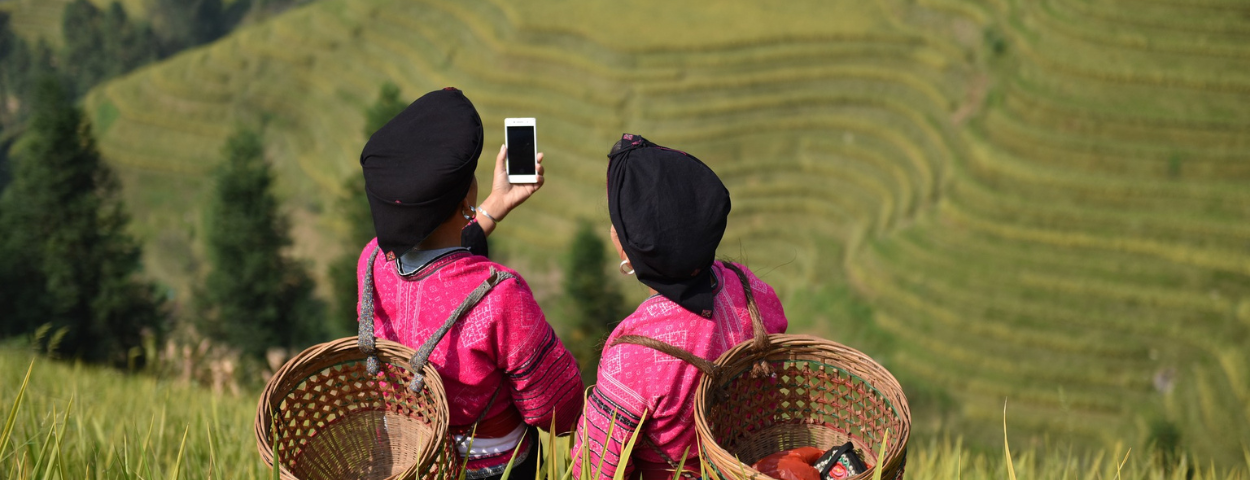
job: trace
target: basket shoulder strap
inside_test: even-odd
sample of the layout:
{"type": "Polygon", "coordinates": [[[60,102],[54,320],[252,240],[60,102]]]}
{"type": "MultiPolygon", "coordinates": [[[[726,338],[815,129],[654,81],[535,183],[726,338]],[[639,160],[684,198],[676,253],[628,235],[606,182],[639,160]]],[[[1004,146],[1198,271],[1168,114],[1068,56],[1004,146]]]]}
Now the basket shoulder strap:
{"type": "Polygon", "coordinates": [[[358,319],[358,345],[360,350],[366,357],[366,367],[369,375],[378,375],[380,364],[376,356],[375,347],[374,302],[373,264],[380,251],[379,247],[375,246],[369,257],[360,293],[360,311],[358,319]]]}
{"type": "MultiPolygon", "coordinates": [[[[763,323],[762,316],[755,300],[749,279],[740,266],[730,262],[721,262],[726,267],[733,271],[739,278],[746,300],[749,314],[753,329],[754,336],[752,348],[758,352],[767,352],[771,346],[768,333],[763,323]]],[[[771,364],[762,358],[753,368],[751,375],[755,378],[773,376],[775,372],[771,364]]]]}
{"type": "Polygon", "coordinates": [[[506,280],[516,278],[513,274],[492,268],[489,276],[464,299],[461,304],[454,309],[442,325],[415,353],[410,362],[414,375],[408,387],[415,392],[419,392],[424,384],[424,375],[423,370],[426,365],[431,354],[441,340],[450,330],[455,323],[475,306],[496,286],[506,280]]]}
{"type": "Polygon", "coordinates": [[[718,367],[714,363],[696,355],[686,350],[668,343],[654,339],[650,337],[639,335],[621,335],[614,340],[612,346],[623,344],[630,344],[637,345],[653,349],[679,359],[695,367],[702,373],[706,375],[712,375],[716,373],[718,367]]]}

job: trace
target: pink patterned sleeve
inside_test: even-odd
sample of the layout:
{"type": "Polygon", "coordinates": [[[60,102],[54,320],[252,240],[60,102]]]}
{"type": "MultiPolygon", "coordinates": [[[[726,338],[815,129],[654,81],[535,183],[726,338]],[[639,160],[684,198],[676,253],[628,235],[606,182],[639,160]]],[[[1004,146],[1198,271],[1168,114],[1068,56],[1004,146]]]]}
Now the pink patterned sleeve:
{"type": "MultiPolygon", "coordinates": [[[[624,468],[626,479],[634,470],[629,458],[621,459],[622,451],[643,420],[643,412],[649,409],[648,397],[625,386],[633,381],[621,382],[632,373],[623,368],[626,358],[646,348],[632,345],[619,345],[605,350],[598,372],[599,384],[594,387],[588,396],[581,421],[575,434],[574,461],[573,473],[576,478],[582,479],[582,458],[589,459],[589,472],[599,472],[598,478],[612,478],[619,469],[624,468]]],[[[642,444],[638,443],[635,448],[639,448],[642,444]]]]}
{"type": "Polygon", "coordinates": [[[581,410],[583,385],[575,359],[557,337],[526,284],[518,278],[505,281],[487,296],[482,306],[501,317],[495,324],[499,367],[512,387],[511,392],[515,404],[527,424],[546,429],[551,428],[553,416],[558,434],[571,431],[581,410]]]}

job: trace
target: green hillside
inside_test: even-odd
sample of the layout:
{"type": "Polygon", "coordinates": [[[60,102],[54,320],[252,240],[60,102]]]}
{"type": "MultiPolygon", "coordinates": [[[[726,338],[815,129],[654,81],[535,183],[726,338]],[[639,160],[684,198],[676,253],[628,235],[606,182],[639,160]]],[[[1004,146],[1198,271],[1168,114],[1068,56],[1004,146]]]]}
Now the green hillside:
{"type": "Polygon", "coordinates": [[[536,116],[550,183],[506,222],[497,237],[502,250],[548,300],[556,284],[553,263],[581,217],[608,226],[603,190],[604,154],[622,131],[698,154],[724,178],[735,200],[722,254],[747,261],[782,293],[795,330],[815,332],[867,349],[900,376],[914,398],[920,432],[961,434],[988,446],[1001,432],[1002,402],[1009,398],[1022,444],[1062,439],[1080,445],[1148,442],[1152,425],[1167,421],[1182,430],[1182,447],[1223,464],[1239,463],[1250,444],[1250,192],[1250,68],[1250,15],[1234,0],[980,0],[721,2],[715,10],[653,0],[630,3],[322,0],[97,88],[86,101],[105,154],[119,170],[151,273],[184,296],[196,272],[202,198],[223,141],[238,123],[262,125],[294,227],[295,253],[321,267],[339,251],[334,207],[343,177],[356,174],[364,109],[384,81],[396,82],[409,97],[452,84],[465,90],[484,115],[488,145],[501,143],[504,116],[536,116]]]}

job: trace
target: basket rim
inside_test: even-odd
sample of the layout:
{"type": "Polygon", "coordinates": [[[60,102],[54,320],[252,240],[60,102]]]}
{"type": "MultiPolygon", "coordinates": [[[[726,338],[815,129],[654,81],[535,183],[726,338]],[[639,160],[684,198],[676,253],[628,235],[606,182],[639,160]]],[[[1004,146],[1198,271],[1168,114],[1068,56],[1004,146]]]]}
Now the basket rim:
{"type": "MultiPolygon", "coordinates": [[[[352,336],[334,340],[309,347],[286,362],[268,381],[258,400],[254,426],[254,431],[258,449],[263,461],[272,468],[274,464],[270,438],[275,410],[272,406],[280,402],[311,375],[332,367],[353,361],[363,361],[367,356],[359,350],[358,337],[352,336]]],[[[436,441],[418,453],[419,460],[400,473],[390,476],[388,480],[410,477],[428,467],[437,455],[438,445],[448,436],[449,414],[445,391],[439,374],[432,364],[427,363],[422,371],[425,377],[425,388],[435,405],[435,416],[432,420],[436,441]]],[[[378,338],[375,344],[375,354],[380,362],[411,371],[410,360],[415,352],[412,348],[397,342],[378,338]]],[[[278,464],[282,480],[300,480],[282,464],[278,464]]]]}
{"type": "MultiPolygon", "coordinates": [[[[901,425],[900,432],[891,432],[891,442],[883,459],[877,459],[876,468],[884,468],[886,472],[897,471],[904,462],[911,430],[911,414],[903,389],[891,372],[873,358],[856,349],[834,341],[810,335],[796,334],[769,334],[770,346],[765,352],[753,351],[752,341],[747,340],[726,351],[717,359],[716,364],[722,370],[714,377],[705,375],[701,378],[695,397],[695,421],[702,455],[715,467],[718,459],[735,462],[738,470],[747,474],[747,478],[770,478],[744,463],[716,442],[706,415],[708,405],[716,403],[708,396],[722,388],[732,379],[746,373],[756,361],[795,350],[804,350],[849,356],[857,360],[877,378],[877,382],[867,382],[862,375],[851,374],[851,370],[838,365],[833,366],[854,376],[882,396],[898,418],[901,425]],[[892,394],[897,396],[897,403],[889,400],[892,394]]],[[[857,479],[870,478],[871,470],[852,478],[857,479]]]]}

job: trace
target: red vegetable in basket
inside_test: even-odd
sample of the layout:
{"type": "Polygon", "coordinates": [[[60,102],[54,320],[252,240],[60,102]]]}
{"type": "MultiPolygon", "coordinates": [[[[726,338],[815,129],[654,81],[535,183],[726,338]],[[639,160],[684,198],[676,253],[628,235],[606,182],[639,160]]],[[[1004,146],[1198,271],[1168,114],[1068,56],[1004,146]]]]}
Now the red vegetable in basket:
{"type": "Polygon", "coordinates": [[[767,456],[754,464],[753,468],[778,480],[820,480],[820,473],[811,465],[824,453],[813,447],[801,447],[780,452],[767,456]]]}

